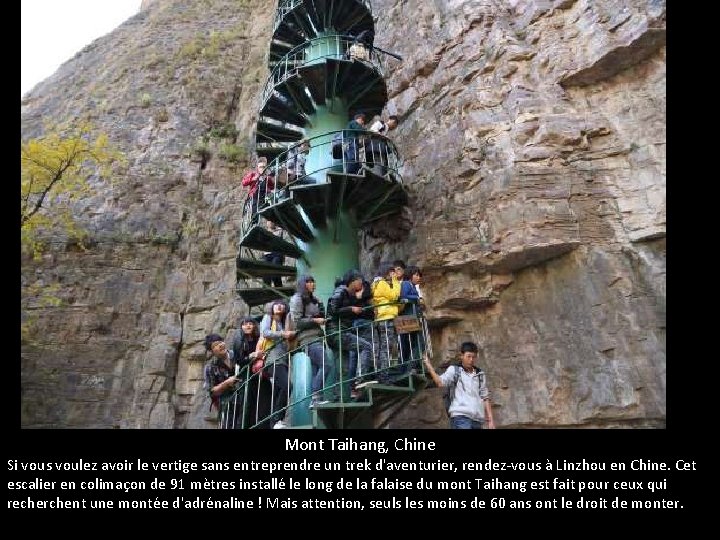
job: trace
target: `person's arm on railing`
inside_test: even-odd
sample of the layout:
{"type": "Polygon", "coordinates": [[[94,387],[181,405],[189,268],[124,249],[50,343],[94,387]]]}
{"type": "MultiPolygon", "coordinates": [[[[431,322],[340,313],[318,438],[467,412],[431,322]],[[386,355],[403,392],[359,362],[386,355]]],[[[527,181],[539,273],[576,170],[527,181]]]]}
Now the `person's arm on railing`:
{"type": "Polygon", "coordinates": [[[439,387],[443,387],[444,385],[442,379],[435,371],[426,353],[423,357],[423,361],[428,373],[431,377],[434,383],[439,387]]]}
{"type": "MultiPolygon", "coordinates": [[[[302,298],[298,295],[293,295],[290,300],[290,312],[293,320],[296,321],[296,330],[301,331],[319,327],[320,325],[324,323],[324,317],[303,317],[303,303],[302,298]]],[[[320,303],[320,315],[324,315],[322,303],[320,303]]]]}
{"type": "Polygon", "coordinates": [[[348,305],[340,308],[337,312],[341,319],[354,319],[356,315],[361,315],[363,312],[363,308],[359,306],[353,305],[348,305]]]}
{"type": "Polygon", "coordinates": [[[230,390],[233,386],[238,380],[237,376],[233,375],[213,387],[211,390],[213,396],[218,396],[230,390]]]}
{"type": "Polygon", "coordinates": [[[318,302],[318,313],[316,317],[312,319],[310,319],[320,326],[324,325],[325,323],[326,316],[325,315],[325,308],[322,302],[318,302]]]}

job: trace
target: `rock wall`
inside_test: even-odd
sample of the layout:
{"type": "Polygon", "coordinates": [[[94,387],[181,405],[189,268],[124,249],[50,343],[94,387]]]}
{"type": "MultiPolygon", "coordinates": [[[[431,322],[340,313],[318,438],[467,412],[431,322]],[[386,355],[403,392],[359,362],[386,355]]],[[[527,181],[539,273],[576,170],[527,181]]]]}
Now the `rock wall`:
{"type": "Polygon", "coordinates": [[[106,37],[94,41],[22,99],[23,137],[38,136],[44,120],[88,119],[127,155],[128,173],[77,206],[76,213],[91,236],[86,252],[59,240],[38,265],[23,260],[23,282],[59,283],[61,307],[41,309],[35,341],[22,348],[22,426],[27,427],[210,427],[206,396],[200,389],[205,358],[202,342],[207,332],[231,333],[238,317],[246,308],[234,292],[239,212],[243,195],[238,178],[250,155],[249,136],[257,107],[257,96],[267,75],[264,61],[270,37],[273,2],[262,0],[197,2],[193,0],[157,0],[106,37]],[[197,151],[205,134],[210,158],[197,151]],[[227,126],[235,126],[242,135],[237,138],[227,126]]]}
{"type": "MultiPolygon", "coordinates": [[[[392,77],[390,111],[402,119],[396,136],[406,160],[403,176],[414,196],[409,238],[392,244],[382,240],[382,227],[364,237],[367,267],[398,255],[423,267],[437,361],[450,361],[462,339],[471,339],[482,345],[480,364],[487,370],[494,397],[497,420],[503,426],[664,426],[665,413],[665,10],[663,1],[521,1],[512,2],[376,2],[380,27],[376,44],[405,56],[403,68],[392,77]],[[410,35],[396,31],[409,17],[416,21],[418,31],[410,35]]],[[[437,392],[421,396],[397,418],[396,425],[445,425],[437,392]]]]}
{"type": "MultiPolygon", "coordinates": [[[[389,79],[389,112],[402,120],[393,136],[405,158],[403,177],[411,194],[411,205],[401,218],[378,224],[361,236],[363,269],[370,272],[382,260],[402,257],[423,267],[436,362],[449,360],[465,338],[478,342],[495,401],[496,420],[503,427],[600,427],[663,426],[665,417],[665,3],[656,1],[602,1],[374,0],[378,46],[404,56],[403,64],[389,79]],[[410,20],[417,32],[404,32],[410,20]]],[[[27,427],[212,427],[200,381],[204,356],[200,342],[207,332],[233,333],[236,317],[247,309],[234,293],[240,202],[239,174],[248,162],[257,97],[267,76],[265,63],[275,2],[268,0],[159,0],[143,2],[143,10],[109,35],[90,44],[22,100],[23,137],[39,135],[43,120],[89,119],[128,155],[127,174],[78,206],[76,213],[91,233],[86,252],[59,238],[40,263],[23,260],[23,282],[60,283],[61,307],[38,308],[37,338],[22,351],[22,426],[27,427]],[[208,135],[207,152],[197,152],[200,136],[208,135]],[[238,138],[219,127],[235,125],[238,138]]],[[[446,427],[437,389],[422,392],[391,422],[394,427],[446,427]]]]}

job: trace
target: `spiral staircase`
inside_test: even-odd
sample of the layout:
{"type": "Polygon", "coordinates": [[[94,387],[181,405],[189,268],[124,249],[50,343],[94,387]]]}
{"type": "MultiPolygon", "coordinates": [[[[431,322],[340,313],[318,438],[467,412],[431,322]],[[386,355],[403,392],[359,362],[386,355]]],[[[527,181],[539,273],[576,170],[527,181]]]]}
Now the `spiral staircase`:
{"type": "MultiPolygon", "coordinates": [[[[240,252],[237,259],[238,294],[255,314],[261,314],[260,307],[277,298],[288,298],[294,287],[261,285],[260,279],[278,275],[290,281],[297,274],[313,274],[317,284],[316,295],[325,303],[333,291],[335,280],[350,268],[359,268],[357,232],[372,222],[397,213],[407,204],[407,193],[398,170],[402,162],[393,141],[379,134],[347,128],[349,121],[360,112],[369,120],[381,113],[387,101],[386,70],[399,57],[370,45],[358,46],[357,36],[375,32],[370,2],[366,0],[279,0],[269,55],[270,74],[261,94],[255,137],[257,155],[268,158],[268,166],[260,176],[256,193],[246,203],[241,226],[240,252]],[[286,257],[283,265],[271,264],[258,254],[271,251],[286,257]],[[280,227],[281,235],[268,229],[268,221],[280,227]]],[[[335,401],[310,408],[310,360],[303,350],[290,351],[292,392],[288,406],[292,427],[325,428],[382,427],[408,398],[426,383],[418,356],[422,351],[431,354],[426,321],[418,314],[419,332],[413,334],[419,344],[409,358],[402,358],[398,344],[385,344],[395,352],[391,370],[404,373],[393,384],[368,386],[361,399],[350,400],[345,384],[336,381],[332,386],[341,393],[335,401]]],[[[255,378],[258,390],[261,386],[260,375],[244,374],[245,387],[224,405],[221,427],[238,427],[237,416],[243,417],[240,427],[266,427],[267,421],[247,421],[244,413],[250,392],[247,386],[255,378]]],[[[340,380],[347,382],[357,376],[340,371],[340,380]]],[[[328,362],[341,367],[341,361],[330,352],[328,362]]]]}

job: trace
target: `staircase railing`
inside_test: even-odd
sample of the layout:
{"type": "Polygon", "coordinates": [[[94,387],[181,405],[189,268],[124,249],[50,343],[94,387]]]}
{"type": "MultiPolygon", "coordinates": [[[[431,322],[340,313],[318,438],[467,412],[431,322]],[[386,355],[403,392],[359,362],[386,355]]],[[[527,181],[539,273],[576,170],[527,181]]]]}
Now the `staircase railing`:
{"type": "MultiPolygon", "coordinates": [[[[279,0],[273,27],[273,33],[275,32],[286,15],[294,10],[299,5],[303,3],[303,0],[279,0]]],[[[370,0],[345,0],[348,1],[354,1],[365,6],[370,14],[372,14],[372,8],[370,0]]]]}
{"type": "MultiPolygon", "coordinates": [[[[365,324],[348,329],[340,327],[338,331],[309,341],[282,355],[288,367],[288,373],[292,373],[293,358],[299,353],[306,353],[313,343],[322,343],[323,351],[321,370],[323,386],[314,392],[309,388],[301,388],[288,384],[286,398],[287,405],[276,409],[275,380],[277,361],[252,374],[249,366],[245,366],[240,373],[241,383],[237,384],[233,392],[221,400],[221,407],[219,427],[225,429],[252,429],[274,423],[276,419],[286,415],[286,411],[299,407],[309,409],[313,400],[328,401],[334,404],[358,403],[352,397],[351,386],[377,377],[388,379],[388,384],[410,377],[414,374],[425,376],[425,368],[422,359],[425,355],[432,359],[432,349],[426,318],[416,303],[395,302],[368,306],[363,310],[370,310],[384,306],[405,306],[411,313],[402,315],[405,321],[412,319],[417,321],[417,330],[405,333],[397,333],[393,343],[389,343],[387,327],[395,324],[394,319],[379,321],[368,320],[365,324]],[[360,339],[369,339],[372,348],[370,371],[364,371],[360,361],[362,355],[359,345],[360,339]],[[343,335],[349,333],[358,345],[355,350],[343,350],[343,335]],[[353,352],[357,356],[353,373],[342,372],[351,362],[353,352]],[[387,365],[382,365],[381,348],[387,352],[387,365]],[[269,398],[269,413],[261,416],[262,404],[266,407],[269,398]],[[381,334],[386,338],[384,343],[381,334]]],[[[271,352],[272,348],[266,351],[266,357],[271,352]]]]}
{"type": "MultiPolygon", "coordinates": [[[[274,68],[267,80],[261,96],[260,105],[261,111],[277,86],[277,85],[297,74],[298,70],[304,66],[317,64],[319,60],[330,59],[352,61],[354,57],[352,47],[355,42],[353,36],[329,35],[309,40],[297,46],[290,51],[281,59],[276,61],[274,68]],[[313,51],[311,57],[307,53],[309,48],[313,51]]],[[[371,51],[367,51],[367,57],[359,61],[371,64],[384,79],[387,73],[388,56],[397,59],[397,55],[373,47],[371,51]]]]}
{"type": "Polygon", "coordinates": [[[398,171],[403,162],[395,143],[390,139],[380,134],[364,130],[345,130],[328,132],[305,140],[315,155],[321,158],[314,161],[319,165],[314,165],[312,160],[306,160],[304,168],[300,165],[301,160],[298,156],[302,149],[302,142],[293,145],[270,162],[258,179],[258,187],[252,196],[246,199],[241,226],[241,238],[253,226],[258,223],[259,215],[263,209],[280,202],[289,196],[290,188],[296,186],[327,183],[324,172],[333,172],[347,174],[358,174],[364,168],[395,183],[402,184],[402,177],[398,171]],[[274,187],[269,189],[270,179],[274,187]]]}

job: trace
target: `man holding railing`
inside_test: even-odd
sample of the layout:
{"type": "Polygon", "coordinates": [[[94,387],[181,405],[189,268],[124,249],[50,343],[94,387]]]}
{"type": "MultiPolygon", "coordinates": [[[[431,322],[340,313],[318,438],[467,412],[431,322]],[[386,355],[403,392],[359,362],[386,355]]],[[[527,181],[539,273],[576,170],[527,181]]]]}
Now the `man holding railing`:
{"type": "Polygon", "coordinates": [[[491,402],[484,371],[474,365],[478,357],[479,347],[473,342],[463,342],[459,351],[461,364],[451,364],[441,376],[436,373],[426,354],[423,359],[427,372],[435,384],[439,387],[448,387],[446,406],[452,429],[495,429],[491,402]]]}

